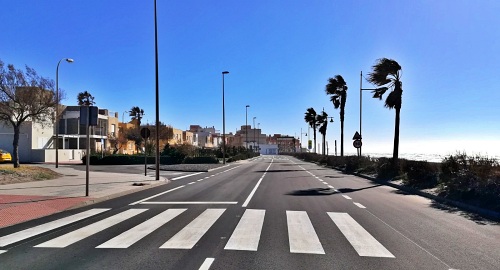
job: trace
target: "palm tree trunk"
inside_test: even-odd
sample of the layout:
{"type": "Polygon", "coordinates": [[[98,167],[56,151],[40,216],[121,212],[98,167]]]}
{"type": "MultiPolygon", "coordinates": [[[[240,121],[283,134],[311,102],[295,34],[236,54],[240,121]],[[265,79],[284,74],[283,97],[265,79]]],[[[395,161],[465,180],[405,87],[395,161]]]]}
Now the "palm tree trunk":
{"type": "Polygon", "coordinates": [[[345,155],[344,154],[344,146],[343,148],[344,144],[344,122],[342,118],[341,123],[341,156],[345,155]]]}
{"type": "Polygon", "coordinates": [[[317,153],[316,144],[316,126],[314,126],[314,133],[313,131],[314,137],[314,153],[317,153]]]}
{"type": "Polygon", "coordinates": [[[398,155],[399,143],[399,139],[400,119],[400,108],[396,107],[395,110],[396,111],[395,118],[395,128],[394,137],[393,156],[393,163],[395,166],[398,162],[398,155]]]}

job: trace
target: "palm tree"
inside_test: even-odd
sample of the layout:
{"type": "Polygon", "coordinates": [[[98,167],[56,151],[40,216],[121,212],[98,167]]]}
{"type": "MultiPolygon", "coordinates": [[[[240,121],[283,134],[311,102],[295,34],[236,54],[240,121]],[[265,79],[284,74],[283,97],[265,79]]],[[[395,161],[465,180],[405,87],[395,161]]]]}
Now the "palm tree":
{"type": "Polygon", "coordinates": [[[133,106],[129,112],[129,116],[130,116],[132,120],[137,120],[138,125],[138,129],[142,128],[141,127],[141,119],[142,119],[144,114],[144,110],[139,108],[140,107],[135,106],[134,107],[133,106]]]}
{"type": "Polygon", "coordinates": [[[378,98],[381,100],[383,95],[387,90],[391,90],[385,101],[385,107],[391,109],[395,109],[396,114],[395,117],[395,128],[393,154],[393,165],[397,164],[398,160],[399,137],[400,117],[400,111],[402,103],[402,92],[401,71],[401,67],[395,60],[384,58],[376,60],[378,61],[372,68],[373,72],[369,73],[368,81],[380,87],[373,91],[373,98],[378,98]]]}
{"type": "Polygon", "coordinates": [[[347,92],[348,86],[347,88],[346,83],[341,75],[335,75],[335,78],[329,78],[326,87],[326,94],[331,96],[330,98],[336,110],[340,108],[340,113],[341,135],[341,156],[343,156],[344,144],[344,122],[345,108],[347,92]]]}
{"type": "Polygon", "coordinates": [[[77,97],[78,105],[81,106],[91,106],[95,105],[94,98],[88,91],[83,91],[85,92],[80,92],[77,97]]]}
{"type": "Polygon", "coordinates": [[[305,122],[309,124],[312,129],[313,127],[314,141],[314,151],[316,154],[316,128],[318,124],[317,114],[315,110],[311,107],[306,110],[305,116],[304,118],[305,122]]]}
{"type": "Polygon", "coordinates": [[[317,116],[317,120],[320,126],[319,129],[320,134],[324,135],[323,136],[323,155],[326,155],[326,134],[328,122],[328,115],[327,113],[323,111],[322,114],[318,115],[317,116]]]}

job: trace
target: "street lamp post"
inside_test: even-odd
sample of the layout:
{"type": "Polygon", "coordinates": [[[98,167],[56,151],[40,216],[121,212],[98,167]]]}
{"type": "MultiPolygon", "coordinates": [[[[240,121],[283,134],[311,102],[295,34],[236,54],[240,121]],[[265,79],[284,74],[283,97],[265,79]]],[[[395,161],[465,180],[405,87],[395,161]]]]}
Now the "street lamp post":
{"type": "Polygon", "coordinates": [[[255,151],[255,141],[256,143],[255,138],[255,121],[256,117],[253,117],[253,130],[254,136],[253,143],[254,153],[255,151]]]}
{"type": "Polygon", "coordinates": [[[55,148],[56,152],[55,159],[55,168],[58,168],[58,150],[59,144],[58,146],[59,130],[59,96],[58,77],[58,72],[59,66],[62,60],[64,60],[69,63],[72,63],[74,60],[70,58],[63,58],[59,60],[59,61],[56,68],[56,110],[55,127],[56,131],[55,142],[55,148]]]}
{"type": "Polygon", "coordinates": [[[260,154],[260,137],[261,133],[260,128],[260,123],[258,123],[258,127],[257,125],[259,132],[259,137],[257,139],[257,145],[258,151],[260,154]]]}
{"type": "Polygon", "coordinates": [[[225,154],[226,150],[225,133],[225,117],[224,92],[224,75],[230,73],[227,71],[223,71],[222,74],[222,101],[223,119],[223,135],[222,133],[223,139],[222,144],[223,160],[223,164],[227,163],[226,162],[225,154]]]}
{"type": "Polygon", "coordinates": [[[302,136],[304,133],[306,137],[307,135],[307,133],[306,132],[302,132],[302,128],[301,127],[301,132],[300,137],[301,135],[300,140],[300,152],[302,152],[302,136]]]}
{"type": "MultiPolygon", "coordinates": [[[[361,70],[360,77],[360,111],[359,128],[359,132],[361,139],[362,137],[362,91],[372,91],[377,89],[363,89],[362,86],[362,81],[363,75],[362,77],[362,72],[361,70]]],[[[361,157],[361,147],[359,147],[359,154],[361,157]]]]}
{"type": "Polygon", "coordinates": [[[247,121],[248,117],[248,109],[250,106],[251,105],[246,105],[246,121],[245,130],[246,140],[245,142],[246,146],[247,151],[248,149],[248,125],[247,121]]]}

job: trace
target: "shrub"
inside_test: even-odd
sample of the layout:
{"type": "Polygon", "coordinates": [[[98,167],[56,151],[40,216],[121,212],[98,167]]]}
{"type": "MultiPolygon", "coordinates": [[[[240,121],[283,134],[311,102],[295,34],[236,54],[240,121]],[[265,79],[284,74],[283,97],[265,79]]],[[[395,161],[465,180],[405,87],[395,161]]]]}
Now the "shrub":
{"type": "Polygon", "coordinates": [[[219,162],[219,160],[217,158],[213,157],[186,157],[183,162],[185,164],[218,164],[219,162]]]}
{"type": "Polygon", "coordinates": [[[404,184],[420,188],[428,188],[433,187],[437,185],[438,170],[438,166],[436,164],[432,164],[426,161],[401,160],[400,162],[403,174],[404,172],[406,176],[404,180],[404,184]]]}
{"type": "Polygon", "coordinates": [[[382,157],[377,159],[376,170],[377,168],[377,178],[379,179],[388,180],[392,179],[397,176],[400,175],[400,170],[399,166],[394,166],[394,164],[392,160],[392,158],[388,158],[382,157]]]}

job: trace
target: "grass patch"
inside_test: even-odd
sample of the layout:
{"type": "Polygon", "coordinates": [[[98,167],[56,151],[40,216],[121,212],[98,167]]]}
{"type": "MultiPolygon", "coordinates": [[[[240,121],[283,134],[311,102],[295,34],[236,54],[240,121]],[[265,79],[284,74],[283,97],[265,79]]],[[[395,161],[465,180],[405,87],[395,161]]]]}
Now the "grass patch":
{"type": "Polygon", "coordinates": [[[57,178],[61,176],[61,175],[49,169],[36,166],[28,165],[22,165],[18,168],[14,168],[12,164],[2,164],[0,167],[0,185],[7,184],[27,182],[36,181],[49,180],[57,178]]]}

